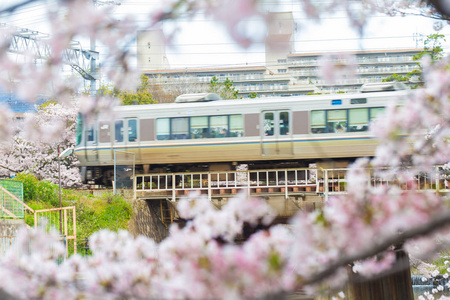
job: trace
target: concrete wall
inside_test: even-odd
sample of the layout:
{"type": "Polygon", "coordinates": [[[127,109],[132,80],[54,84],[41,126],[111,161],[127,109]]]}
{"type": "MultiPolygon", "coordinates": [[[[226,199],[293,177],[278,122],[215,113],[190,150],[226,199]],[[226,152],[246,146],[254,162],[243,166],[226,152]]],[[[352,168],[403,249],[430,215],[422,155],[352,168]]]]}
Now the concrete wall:
{"type": "Polygon", "coordinates": [[[16,236],[16,233],[19,227],[25,224],[23,219],[0,219],[0,237],[7,237],[16,236]]]}
{"type": "Polygon", "coordinates": [[[168,230],[165,226],[161,221],[161,211],[160,204],[159,200],[135,200],[133,203],[133,217],[130,223],[129,229],[132,234],[136,235],[142,235],[150,238],[159,243],[168,236],[168,230]]]}

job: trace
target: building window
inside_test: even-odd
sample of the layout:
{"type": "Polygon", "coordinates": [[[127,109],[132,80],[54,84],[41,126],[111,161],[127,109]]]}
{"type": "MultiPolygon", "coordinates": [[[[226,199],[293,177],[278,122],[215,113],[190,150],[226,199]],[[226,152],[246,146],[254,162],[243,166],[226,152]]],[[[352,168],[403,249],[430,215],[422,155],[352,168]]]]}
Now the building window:
{"type": "Polygon", "coordinates": [[[287,69],[278,69],[278,71],[277,69],[278,73],[287,73],[287,69]]]}
{"type": "Polygon", "coordinates": [[[152,48],[151,47],[151,42],[148,42],[148,49],[152,48]]]}
{"type": "Polygon", "coordinates": [[[288,61],[285,59],[278,59],[278,63],[285,63],[288,61]]]}
{"type": "Polygon", "coordinates": [[[151,58],[149,56],[148,61],[149,62],[151,62],[151,58]]]}

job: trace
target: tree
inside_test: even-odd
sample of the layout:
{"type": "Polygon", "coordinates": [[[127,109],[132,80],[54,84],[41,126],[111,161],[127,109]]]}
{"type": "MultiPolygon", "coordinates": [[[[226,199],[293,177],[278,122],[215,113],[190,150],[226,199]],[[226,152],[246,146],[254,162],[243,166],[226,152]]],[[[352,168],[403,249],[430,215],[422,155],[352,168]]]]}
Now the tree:
{"type": "Polygon", "coordinates": [[[209,88],[209,92],[211,93],[215,93],[220,95],[222,99],[237,99],[239,91],[234,88],[233,85],[233,81],[232,81],[227,78],[222,82],[219,82],[219,81],[214,75],[210,82],[209,88]]]}
{"type": "Polygon", "coordinates": [[[103,85],[99,88],[98,93],[104,96],[114,96],[120,99],[121,104],[126,105],[132,105],[153,104],[158,102],[154,101],[152,95],[150,91],[150,83],[148,77],[142,74],[140,78],[140,84],[135,91],[125,90],[120,90],[103,85]]]}
{"type": "Polygon", "coordinates": [[[406,75],[407,76],[401,75],[399,75],[395,73],[391,75],[383,79],[382,78],[382,82],[387,82],[396,81],[401,82],[408,81],[410,80],[410,76],[406,75]]]}
{"type": "Polygon", "coordinates": [[[152,95],[153,100],[159,103],[170,103],[175,101],[176,97],[183,94],[199,93],[205,90],[203,85],[195,81],[190,80],[183,76],[176,79],[174,78],[170,80],[159,78],[151,78],[149,86],[149,90],[152,95]]]}
{"type": "MultiPolygon", "coordinates": [[[[72,298],[146,299],[151,298],[256,298],[279,292],[289,292],[301,287],[309,293],[340,288],[349,278],[348,273],[370,277],[391,269],[397,258],[395,252],[398,247],[428,255],[443,247],[448,247],[450,212],[445,194],[416,192],[414,174],[431,174],[432,166],[444,164],[450,160],[449,138],[450,134],[449,61],[447,57],[423,68],[423,77],[427,89],[412,93],[406,106],[392,105],[384,118],[373,127],[380,144],[374,160],[358,160],[348,175],[348,194],[331,199],[321,211],[303,212],[291,219],[291,229],[271,224],[274,215],[261,199],[249,199],[242,195],[220,210],[214,210],[206,198],[191,198],[180,202],[178,208],[179,215],[190,221],[181,229],[174,225],[170,230],[170,236],[159,245],[141,237],[135,239],[126,233],[99,232],[89,240],[93,255],[84,259],[76,256],[61,262],[63,246],[58,237],[47,235],[44,230],[23,230],[16,242],[16,249],[6,254],[0,261],[0,289],[21,299],[72,298]],[[392,184],[378,187],[368,186],[367,167],[377,167],[379,178],[386,178],[392,184]],[[266,228],[257,232],[241,244],[232,243],[245,224],[266,228]]],[[[128,50],[119,47],[127,44],[127,34],[143,25],[133,24],[132,17],[120,22],[111,18],[108,8],[93,9],[90,0],[67,0],[52,6],[50,23],[55,32],[49,39],[52,58],[38,70],[33,63],[22,65],[9,58],[6,52],[9,40],[3,40],[0,49],[0,65],[4,73],[18,80],[30,79],[29,84],[20,86],[23,97],[31,99],[44,92],[49,92],[59,101],[68,103],[74,88],[60,81],[59,68],[63,60],[64,49],[71,45],[71,37],[95,34],[107,48],[110,61],[101,68],[118,90],[132,90],[132,72],[127,59],[128,50]],[[54,90],[48,91],[48,81],[54,82],[54,90]]],[[[171,7],[155,14],[149,22],[148,28],[164,20],[184,16],[193,17],[203,12],[222,23],[236,42],[247,47],[255,41],[251,31],[242,29],[246,20],[265,19],[262,11],[266,7],[258,1],[178,1],[170,2],[171,7]]],[[[303,1],[303,9],[309,17],[319,18],[323,12],[343,11],[361,34],[368,16],[380,11],[374,2],[332,1],[327,4],[303,1]]],[[[38,147],[48,138],[60,138],[66,127],[46,122],[26,122],[30,137],[40,139],[38,147]]],[[[111,97],[100,94],[93,98],[84,97],[85,103],[81,107],[87,115],[102,113],[111,97]]],[[[0,113],[0,131],[3,140],[12,133],[5,109],[0,113]]],[[[0,14],[8,13],[38,0],[30,0],[5,8],[0,14]]],[[[17,147],[24,147],[28,156],[39,156],[43,150],[34,153],[28,143],[17,142],[17,147]]],[[[448,18],[443,1],[430,1],[441,15],[448,18]]],[[[1,76],[0,86],[9,88],[9,76],[1,76]]],[[[324,75],[333,75],[333,68],[328,68],[324,75]]],[[[45,154],[54,158],[54,148],[45,154]]]]}
{"type": "Polygon", "coordinates": [[[402,82],[409,81],[415,77],[416,81],[423,82],[422,71],[423,73],[422,59],[425,57],[429,58],[432,64],[433,63],[442,59],[444,54],[442,46],[442,42],[445,41],[445,36],[441,34],[431,34],[427,36],[424,42],[424,50],[417,54],[413,56],[413,60],[417,62],[418,69],[416,69],[403,76],[403,75],[394,74],[382,80],[384,82],[394,81],[398,81],[402,82]]]}
{"type": "Polygon", "coordinates": [[[71,187],[81,184],[81,179],[77,165],[78,161],[77,157],[73,154],[59,161],[58,154],[66,149],[74,147],[77,115],[73,107],[61,105],[50,101],[42,105],[38,108],[37,113],[27,113],[24,118],[23,123],[23,128],[17,130],[15,135],[8,142],[1,145],[0,152],[0,175],[10,177],[18,173],[30,173],[43,180],[48,180],[54,183],[58,183],[58,164],[61,163],[61,177],[63,186],[71,187]]]}
{"type": "Polygon", "coordinates": [[[442,59],[444,55],[444,51],[442,47],[442,42],[446,42],[445,35],[441,34],[432,34],[428,35],[424,42],[424,51],[421,52],[417,54],[412,58],[417,61],[421,59],[425,56],[429,56],[429,57],[433,63],[434,62],[442,59]]]}
{"type": "Polygon", "coordinates": [[[249,98],[253,99],[258,97],[258,94],[256,92],[252,92],[249,94],[249,98]]]}

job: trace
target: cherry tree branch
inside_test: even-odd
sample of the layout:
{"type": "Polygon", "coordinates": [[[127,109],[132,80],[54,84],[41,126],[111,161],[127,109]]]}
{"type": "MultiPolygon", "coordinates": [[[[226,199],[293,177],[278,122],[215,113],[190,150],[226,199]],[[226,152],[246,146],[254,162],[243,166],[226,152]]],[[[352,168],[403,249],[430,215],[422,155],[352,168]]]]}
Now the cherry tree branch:
{"type": "Polygon", "coordinates": [[[24,170],[15,170],[8,167],[4,165],[1,165],[0,163],[0,168],[3,168],[11,172],[18,173],[22,172],[24,170]]]}
{"type": "Polygon", "coordinates": [[[367,259],[383,252],[391,246],[410,239],[421,237],[425,235],[430,234],[450,224],[450,211],[447,211],[434,217],[430,222],[417,226],[393,236],[388,237],[375,244],[371,245],[367,249],[356,254],[343,257],[339,260],[328,265],[326,269],[303,281],[303,284],[314,284],[320,282],[334,274],[337,270],[350,264],[356,261],[367,259]]]}

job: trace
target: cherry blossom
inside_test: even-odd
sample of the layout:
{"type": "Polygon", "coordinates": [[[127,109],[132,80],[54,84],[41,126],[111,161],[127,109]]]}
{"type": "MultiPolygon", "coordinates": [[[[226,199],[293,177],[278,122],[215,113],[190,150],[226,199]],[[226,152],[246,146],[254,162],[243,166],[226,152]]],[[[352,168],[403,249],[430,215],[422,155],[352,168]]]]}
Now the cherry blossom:
{"type": "Polygon", "coordinates": [[[61,180],[63,185],[68,187],[81,184],[81,179],[77,165],[78,159],[73,155],[58,161],[58,146],[60,152],[66,149],[74,146],[75,138],[76,116],[76,107],[58,104],[49,104],[44,107],[39,108],[36,114],[32,113],[26,113],[22,124],[22,128],[18,129],[16,134],[12,136],[8,143],[3,143],[0,148],[0,174],[9,177],[20,172],[27,172],[33,174],[39,178],[44,180],[48,180],[54,183],[58,183],[58,164],[61,163],[61,180]]]}
{"type": "MultiPolygon", "coordinates": [[[[406,250],[425,257],[450,244],[449,215],[445,196],[435,192],[419,191],[413,177],[421,172],[430,176],[434,166],[449,162],[449,102],[450,72],[447,66],[449,61],[447,57],[438,64],[425,63],[424,76],[426,88],[414,92],[390,106],[384,118],[372,126],[380,145],[373,160],[357,160],[348,174],[347,194],[333,197],[318,212],[300,212],[291,219],[288,225],[273,225],[275,214],[264,200],[247,197],[245,193],[227,201],[221,210],[216,210],[206,198],[193,194],[178,203],[179,216],[187,221],[184,227],[171,225],[169,236],[159,244],[144,237],[134,237],[124,231],[117,232],[101,231],[93,235],[90,240],[92,255],[87,257],[75,255],[61,261],[64,250],[55,232],[46,233],[43,229],[21,230],[14,245],[0,261],[0,289],[20,299],[124,299],[189,299],[222,298],[245,299],[291,292],[299,288],[312,294],[331,288],[338,291],[349,278],[349,265],[353,265],[352,271],[369,277],[390,268],[394,262],[393,249],[401,242],[406,250]],[[372,168],[381,176],[389,177],[391,185],[371,186],[367,169],[372,168]],[[243,241],[244,226],[249,226],[256,231],[243,241]]],[[[53,32],[48,41],[52,51],[52,58],[39,66],[32,63],[36,58],[30,53],[24,53],[25,59],[20,63],[7,58],[6,49],[10,39],[4,34],[0,42],[0,86],[34,102],[42,93],[62,103],[41,107],[36,116],[28,116],[23,124],[27,131],[13,136],[13,142],[4,146],[0,160],[4,174],[27,170],[44,179],[54,180],[58,162],[56,146],[72,146],[74,141],[73,130],[77,110],[69,106],[78,82],[66,82],[61,75],[62,54],[75,36],[94,37],[110,49],[105,58],[108,63],[98,69],[118,88],[128,87],[134,83],[135,70],[130,66],[130,54],[125,50],[137,28],[132,18],[126,17],[120,22],[111,17],[111,8],[92,9],[91,0],[61,1],[48,10],[53,32]],[[25,90],[11,84],[11,79],[29,83],[25,90]]],[[[185,12],[191,17],[205,12],[224,24],[232,37],[244,47],[255,41],[242,29],[247,27],[244,21],[256,18],[262,22],[268,22],[256,1],[180,1],[171,1],[167,10],[153,15],[149,22],[149,28],[168,18],[176,18],[185,12]]],[[[419,1],[381,1],[392,5],[389,9],[376,5],[371,1],[333,1],[320,7],[311,1],[301,1],[306,13],[318,19],[327,11],[343,8],[351,24],[362,34],[368,16],[384,11],[393,14],[412,5],[422,7],[419,1]]],[[[90,120],[111,110],[114,100],[100,95],[80,96],[81,112],[90,120]]],[[[351,57],[337,57],[334,62],[323,63],[323,77],[333,81],[355,72],[351,57]]],[[[5,127],[10,113],[0,110],[0,133],[6,137],[14,131],[5,127]]],[[[62,166],[67,180],[77,180],[72,167],[75,162],[72,157],[62,166]]],[[[432,293],[421,297],[431,299],[432,293]]]]}

